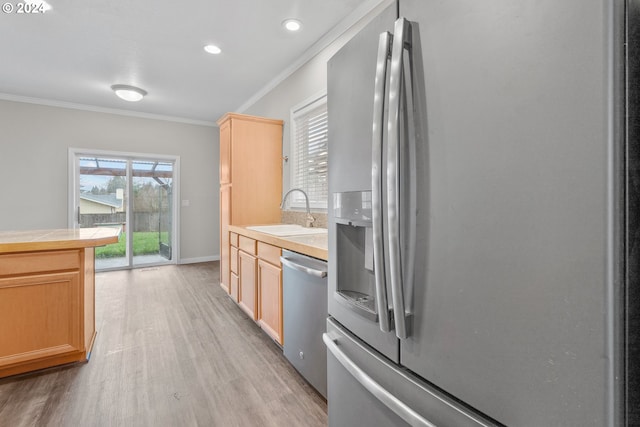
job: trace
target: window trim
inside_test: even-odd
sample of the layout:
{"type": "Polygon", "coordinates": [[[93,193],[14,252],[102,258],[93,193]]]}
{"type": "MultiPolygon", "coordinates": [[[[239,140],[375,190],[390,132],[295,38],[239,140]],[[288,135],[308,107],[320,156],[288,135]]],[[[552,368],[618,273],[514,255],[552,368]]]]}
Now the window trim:
{"type": "MultiPolygon", "coordinates": [[[[290,145],[289,149],[290,153],[289,170],[289,183],[290,189],[297,188],[295,182],[295,166],[297,161],[296,138],[296,117],[306,113],[322,104],[327,104],[327,90],[324,89],[294,106],[290,109],[290,128],[289,137],[290,145]]],[[[307,208],[303,196],[298,192],[294,192],[288,197],[287,205],[283,209],[302,210],[307,208]]],[[[310,209],[317,211],[322,211],[326,212],[328,208],[328,200],[323,203],[310,202],[310,209]]]]}

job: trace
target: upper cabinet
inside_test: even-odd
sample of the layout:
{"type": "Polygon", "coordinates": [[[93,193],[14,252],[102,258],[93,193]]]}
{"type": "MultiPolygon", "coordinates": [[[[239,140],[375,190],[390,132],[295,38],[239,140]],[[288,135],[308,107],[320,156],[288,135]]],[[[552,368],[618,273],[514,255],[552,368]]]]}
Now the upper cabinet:
{"type": "Polygon", "coordinates": [[[273,223],[280,222],[280,205],[282,194],[282,137],[283,121],[252,116],[228,113],[218,121],[220,128],[220,185],[228,184],[232,186],[231,201],[231,224],[240,225],[258,223],[273,223]]]}
{"type": "Polygon", "coordinates": [[[220,226],[221,286],[229,292],[230,277],[229,250],[229,225],[280,223],[280,204],[282,196],[282,139],[283,121],[233,113],[227,113],[218,122],[220,130],[220,226]]]}

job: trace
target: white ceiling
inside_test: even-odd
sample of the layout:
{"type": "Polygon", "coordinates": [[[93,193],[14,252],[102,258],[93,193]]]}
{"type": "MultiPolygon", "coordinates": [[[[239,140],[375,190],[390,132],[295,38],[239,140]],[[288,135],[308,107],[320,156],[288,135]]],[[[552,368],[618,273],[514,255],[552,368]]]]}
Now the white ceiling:
{"type": "Polygon", "coordinates": [[[300,65],[300,58],[312,53],[374,7],[381,0],[193,0],[189,1],[113,0],[47,0],[53,9],[41,14],[16,14],[20,0],[9,0],[14,6],[13,13],[0,12],[0,99],[19,100],[82,108],[148,114],[194,122],[213,123],[227,111],[235,111],[276,78],[300,65]],[[137,104],[118,99],[109,87],[114,84],[130,84],[146,90],[149,94],[137,104]],[[303,30],[295,34],[286,33],[281,26],[282,20],[293,17],[303,21],[303,30]],[[210,55],[202,47],[211,43],[222,47],[222,55],[210,55]]]}

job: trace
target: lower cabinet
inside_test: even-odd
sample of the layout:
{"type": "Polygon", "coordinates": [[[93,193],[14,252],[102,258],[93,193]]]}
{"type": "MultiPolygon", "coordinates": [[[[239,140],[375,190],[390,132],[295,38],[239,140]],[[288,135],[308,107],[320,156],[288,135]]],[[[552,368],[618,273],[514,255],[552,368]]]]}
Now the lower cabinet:
{"type": "Polygon", "coordinates": [[[238,302],[239,292],[239,277],[237,273],[231,272],[230,275],[230,295],[233,300],[237,303],[238,302]]]}
{"type": "Polygon", "coordinates": [[[257,320],[257,263],[257,258],[249,253],[242,251],[238,251],[239,277],[238,304],[252,319],[257,320]]]}
{"type": "MultiPolygon", "coordinates": [[[[220,286],[227,292],[229,292],[230,280],[229,258],[230,256],[229,250],[230,246],[230,235],[228,230],[228,226],[230,223],[230,218],[231,212],[230,208],[231,204],[231,185],[222,185],[220,188],[220,269],[220,286]]],[[[237,233],[236,236],[236,241],[231,241],[232,245],[237,246],[237,233]]]]}
{"type": "MultiPolygon", "coordinates": [[[[234,301],[238,303],[239,281],[238,256],[238,248],[234,246],[230,246],[230,276],[229,287],[228,292],[234,301]]],[[[236,246],[237,244],[237,234],[236,236],[236,246]]]]}
{"type": "Polygon", "coordinates": [[[258,321],[263,330],[275,340],[282,345],[283,341],[282,293],[282,268],[269,263],[259,258],[258,266],[259,300],[258,321]]]}
{"type": "Polygon", "coordinates": [[[230,236],[229,251],[230,256],[229,293],[231,298],[272,338],[281,345],[283,344],[282,283],[282,270],[280,260],[281,248],[231,232],[230,236]]]}
{"type": "Polygon", "coordinates": [[[30,252],[0,255],[0,378],[44,368],[73,362],[86,361],[95,337],[94,298],[94,248],[30,252]]]}

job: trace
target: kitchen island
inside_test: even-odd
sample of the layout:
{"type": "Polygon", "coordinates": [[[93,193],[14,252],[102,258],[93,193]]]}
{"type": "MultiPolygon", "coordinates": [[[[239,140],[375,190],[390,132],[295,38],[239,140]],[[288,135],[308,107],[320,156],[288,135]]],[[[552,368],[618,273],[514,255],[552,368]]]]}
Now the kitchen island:
{"type": "Polygon", "coordinates": [[[95,337],[94,285],[95,281],[94,247],[117,242],[121,231],[116,228],[87,228],[26,231],[0,231],[0,378],[54,366],[88,360],[95,337]]]}

